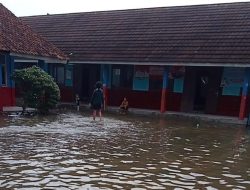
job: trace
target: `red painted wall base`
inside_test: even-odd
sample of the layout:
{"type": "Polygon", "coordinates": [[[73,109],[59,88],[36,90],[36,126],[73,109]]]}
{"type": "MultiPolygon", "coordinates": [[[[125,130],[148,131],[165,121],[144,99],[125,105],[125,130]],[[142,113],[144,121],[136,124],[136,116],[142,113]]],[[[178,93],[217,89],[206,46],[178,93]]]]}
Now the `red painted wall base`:
{"type": "Polygon", "coordinates": [[[0,87],[0,109],[2,112],[2,108],[5,106],[14,106],[16,105],[15,96],[15,90],[14,88],[4,87],[0,87]]]}
{"type": "Polygon", "coordinates": [[[218,115],[233,116],[239,116],[240,107],[241,97],[239,96],[220,96],[219,99],[217,107],[217,113],[218,115]]]}
{"type": "Polygon", "coordinates": [[[109,89],[105,86],[103,87],[104,101],[105,106],[106,108],[109,104],[109,89]]]}
{"type": "Polygon", "coordinates": [[[70,87],[60,86],[60,90],[61,100],[59,101],[66,102],[74,102],[75,100],[75,95],[73,91],[72,87],[70,87]]]}
{"type": "MultiPolygon", "coordinates": [[[[109,105],[114,106],[119,106],[125,96],[128,98],[130,108],[131,107],[147,109],[153,109],[160,110],[164,113],[164,106],[167,111],[180,111],[183,93],[174,93],[168,90],[162,92],[161,90],[155,91],[149,91],[145,92],[139,91],[134,91],[127,89],[108,89],[108,95],[109,105]],[[165,96],[165,102],[160,99],[165,96]]],[[[218,102],[217,107],[217,111],[216,115],[234,116],[238,117],[240,112],[241,96],[220,96],[218,102]]],[[[247,97],[245,103],[246,107],[244,112],[241,113],[243,118],[245,116],[249,113],[250,107],[250,100],[249,102],[250,97],[247,97]]]]}
{"type": "Polygon", "coordinates": [[[182,93],[178,93],[170,92],[168,93],[167,102],[167,110],[170,111],[174,111],[179,112],[181,108],[182,93]]]}
{"type": "Polygon", "coordinates": [[[109,105],[114,106],[119,106],[121,103],[124,97],[126,97],[127,98],[129,103],[129,107],[147,109],[151,109],[160,110],[161,98],[161,90],[147,91],[148,92],[140,91],[135,91],[128,89],[110,89],[109,92],[109,105]]]}

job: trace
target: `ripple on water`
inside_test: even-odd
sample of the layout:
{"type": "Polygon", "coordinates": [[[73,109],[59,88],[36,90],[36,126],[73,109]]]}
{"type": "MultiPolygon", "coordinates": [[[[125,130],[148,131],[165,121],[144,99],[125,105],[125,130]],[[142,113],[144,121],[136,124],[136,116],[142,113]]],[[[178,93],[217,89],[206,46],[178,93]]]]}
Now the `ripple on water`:
{"type": "Polygon", "coordinates": [[[170,172],[179,173],[182,171],[172,169],[165,167],[163,168],[162,169],[162,170],[166,170],[170,172]]]}
{"type": "Polygon", "coordinates": [[[136,167],[132,167],[129,169],[139,171],[146,171],[147,169],[143,167],[144,168],[140,167],[142,168],[136,167]]]}
{"type": "Polygon", "coordinates": [[[227,174],[222,174],[223,176],[231,178],[240,178],[242,176],[240,175],[227,174]]]}
{"type": "Polygon", "coordinates": [[[208,190],[219,190],[217,188],[210,186],[204,187],[208,190]]]}
{"type": "Polygon", "coordinates": [[[227,156],[232,154],[232,140],[235,134],[234,129],[226,129],[227,133],[221,133],[219,127],[214,133],[210,128],[192,129],[185,123],[180,126],[166,123],[162,126],[153,120],[145,124],[144,120],[149,118],[138,118],[134,120],[125,116],[122,120],[114,117],[106,118],[101,122],[93,122],[91,117],[87,117],[80,114],[71,113],[62,115],[50,120],[43,119],[34,121],[24,120],[18,122],[18,118],[9,126],[1,128],[0,135],[0,172],[0,189],[13,189],[22,185],[23,189],[38,189],[42,187],[46,189],[117,189],[196,189],[224,189],[228,188],[235,189],[250,189],[250,180],[249,182],[250,169],[244,165],[249,157],[249,149],[244,147],[244,156],[241,157],[242,161],[238,163],[233,157],[227,156]],[[236,167],[239,171],[234,173],[236,167]],[[223,139],[218,135],[223,134],[223,139]],[[222,154],[219,149],[223,150],[222,154]]]}

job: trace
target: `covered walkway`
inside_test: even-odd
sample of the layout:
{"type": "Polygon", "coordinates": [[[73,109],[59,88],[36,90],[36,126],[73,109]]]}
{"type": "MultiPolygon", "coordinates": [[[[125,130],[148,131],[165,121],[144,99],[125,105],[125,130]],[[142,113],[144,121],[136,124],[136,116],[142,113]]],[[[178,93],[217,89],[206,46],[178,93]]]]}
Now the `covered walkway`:
{"type": "MultiPolygon", "coordinates": [[[[228,124],[243,125],[245,125],[247,121],[247,117],[243,120],[241,120],[237,117],[222,116],[206,114],[193,113],[177,112],[169,111],[162,113],[158,110],[145,109],[131,108],[130,107],[128,115],[129,114],[130,116],[132,114],[153,117],[169,117],[183,119],[191,119],[198,122],[197,123],[198,125],[199,121],[211,122],[228,124]]],[[[119,107],[112,106],[108,106],[108,108],[103,112],[110,113],[118,113],[119,109],[119,107]]],[[[60,108],[74,108],[76,104],[72,103],[62,103],[57,107],[60,108]]],[[[79,107],[82,108],[79,110],[87,111],[85,110],[90,111],[89,105],[87,104],[83,104],[79,107]]]]}

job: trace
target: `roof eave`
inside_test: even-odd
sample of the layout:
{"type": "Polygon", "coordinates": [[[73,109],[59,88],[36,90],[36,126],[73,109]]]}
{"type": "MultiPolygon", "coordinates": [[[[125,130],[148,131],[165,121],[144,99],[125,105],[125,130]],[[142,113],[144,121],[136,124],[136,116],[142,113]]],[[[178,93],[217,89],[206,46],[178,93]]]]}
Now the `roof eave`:
{"type": "Polygon", "coordinates": [[[250,67],[250,61],[248,64],[244,63],[240,64],[241,63],[191,63],[177,62],[173,63],[169,62],[134,62],[116,61],[71,61],[69,60],[68,64],[105,64],[124,65],[143,65],[162,66],[184,66],[209,67],[250,67]]]}
{"type": "Polygon", "coordinates": [[[35,55],[22,54],[18,53],[10,53],[11,56],[20,57],[30,59],[44,60],[47,63],[54,63],[63,64],[67,64],[68,60],[69,59],[62,59],[50,57],[35,55]]]}

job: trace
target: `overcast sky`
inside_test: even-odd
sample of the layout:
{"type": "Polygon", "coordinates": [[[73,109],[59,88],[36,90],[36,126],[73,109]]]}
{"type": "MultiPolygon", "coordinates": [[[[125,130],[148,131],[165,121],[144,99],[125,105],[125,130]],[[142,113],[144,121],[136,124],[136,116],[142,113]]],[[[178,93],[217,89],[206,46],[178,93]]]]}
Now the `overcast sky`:
{"type": "Polygon", "coordinates": [[[143,8],[151,7],[170,6],[188,5],[203,4],[219,3],[232,2],[237,2],[250,1],[250,0],[0,0],[0,2],[17,16],[25,16],[47,14],[47,13],[52,14],[62,13],[83,12],[95,11],[110,10],[118,10],[122,9],[143,8]]]}

